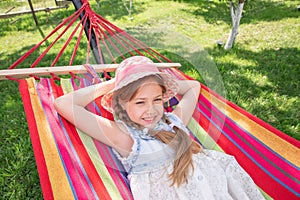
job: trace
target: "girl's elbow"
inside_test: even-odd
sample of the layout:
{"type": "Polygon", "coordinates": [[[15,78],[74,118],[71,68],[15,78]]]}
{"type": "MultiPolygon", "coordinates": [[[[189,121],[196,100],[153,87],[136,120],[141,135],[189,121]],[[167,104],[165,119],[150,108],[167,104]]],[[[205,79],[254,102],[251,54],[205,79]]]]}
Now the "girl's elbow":
{"type": "Polygon", "coordinates": [[[193,80],[193,86],[192,86],[195,91],[200,94],[201,87],[201,83],[199,81],[195,80],[193,80]]]}
{"type": "Polygon", "coordinates": [[[201,87],[201,83],[199,81],[195,80],[194,81],[195,87],[198,89],[202,88],[201,87]]]}
{"type": "Polygon", "coordinates": [[[55,99],[54,102],[54,108],[59,112],[61,112],[65,106],[66,105],[64,99],[61,97],[59,97],[55,99]]]}
{"type": "Polygon", "coordinates": [[[69,102],[64,97],[60,97],[54,100],[54,107],[59,115],[63,117],[72,123],[74,123],[74,113],[72,104],[69,102]]]}

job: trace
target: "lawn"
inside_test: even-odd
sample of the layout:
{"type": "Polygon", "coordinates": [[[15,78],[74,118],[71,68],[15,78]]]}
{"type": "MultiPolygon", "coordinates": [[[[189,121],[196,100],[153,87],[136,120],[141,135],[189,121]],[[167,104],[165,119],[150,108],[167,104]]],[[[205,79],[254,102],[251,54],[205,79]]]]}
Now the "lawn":
{"type": "MultiPolygon", "coordinates": [[[[243,16],[234,48],[228,51],[217,45],[217,41],[225,42],[230,31],[231,23],[229,8],[227,1],[211,0],[133,0],[133,19],[129,20],[128,14],[121,0],[101,0],[100,11],[95,1],[91,1],[92,7],[105,18],[124,29],[150,46],[173,58],[180,56],[192,64],[194,68],[182,68],[185,73],[201,81],[236,104],[294,138],[300,141],[300,36],[300,13],[297,9],[300,1],[266,0],[253,0],[247,2],[244,8],[243,16]],[[201,59],[201,63],[196,62],[201,59]]],[[[1,130],[0,139],[1,143],[0,172],[0,195],[2,199],[42,199],[42,195],[28,131],[27,124],[17,83],[13,81],[0,81],[0,124],[1,130]]],[[[69,8],[53,11],[49,14],[42,12],[37,14],[40,26],[36,27],[31,15],[18,16],[13,18],[0,20],[0,69],[5,69],[46,35],[62,20],[73,12],[73,6],[69,8]]],[[[30,62],[30,58],[20,65],[25,68],[30,62]]],[[[76,60],[78,64],[83,63],[85,58],[76,60]]],[[[41,65],[49,65],[45,59],[41,65]]]]}

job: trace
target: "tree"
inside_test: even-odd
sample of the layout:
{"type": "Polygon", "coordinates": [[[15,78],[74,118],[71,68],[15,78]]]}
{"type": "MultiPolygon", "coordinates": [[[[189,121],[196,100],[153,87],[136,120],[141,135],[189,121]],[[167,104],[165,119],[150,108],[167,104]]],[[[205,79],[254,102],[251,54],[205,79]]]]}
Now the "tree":
{"type": "Polygon", "coordinates": [[[230,10],[232,21],[232,28],[230,34],[224,47],[227,50],[231,49],[233,47],[235,39],[238,34],[238,28],[240,24],[240,21],[242,17],[242,13],[244,5],[244,4],[246,0],[238,0],[237,5],[238,6],[235,6],[233,1],[231,0],[230,1],[230,10]]]}

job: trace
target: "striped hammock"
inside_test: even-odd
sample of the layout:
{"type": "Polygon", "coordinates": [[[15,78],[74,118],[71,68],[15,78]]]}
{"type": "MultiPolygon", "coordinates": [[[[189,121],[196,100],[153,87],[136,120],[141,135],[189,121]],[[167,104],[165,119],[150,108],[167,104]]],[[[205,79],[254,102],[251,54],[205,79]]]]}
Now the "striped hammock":
{"type": "MultiPolygon", "coordinates": [[[[132,199],[131,193],[126,175],[122,166],[112,153],[111,148],[87,136],[57,114],[53,106],[54,99],[68,92],[93,84],[89,75],[79,77],[72,73],[70,78],[60,79],[54,74],[49,78],[32,77],[19,80],[19,86],[29,127],[32,144],[35,156],[44,198],[51,199],[132,199]]],[[[198,101],[198,105],[188,126],[194,138],[200,142],[205,148],[223,151],[234,156],[242,167],[248,172],[267,199],[300,199],[300,142],[288,136],[242,109],[214,92],[203,84],[198,101]]],[[[103,54],[107,53],[113,62],[117,63],[116,57],[125,59],[124,55],[110,55],[108,48],[125,48],[129,55],[147,55],[160,62],[171,62],[170,60],[131,36],[92,11],[87,1],[82,0],[82,7],[58,26],[49,35],[13,64],[10,68],[14,68],[47,41],[53,34],[60,32],[57,37],[44,52],[40,54],[31,67],[35,67],[51,48],[67,31],[71,35],[50,66],[55,66],[67,46],[71,45],[70,41],[76,37],[77,41],[68,65],[72,65],[85,28],[87,26],[88,45],[87,54],[92,50],[94,54],[96,49],[98,63],[106,63],[103,54]],[[74,22],[81,16],[78,26],[74,22]],[[97,38],[94,43],[91,38],[97,38]],[[96,46],[92,47],[92,43],[96,46]]],[[[112,115],[100,106],[101,97],[87,106],[90,111],[107,118],[112,119],[112,115]]],[[[178,69],[169,68],[164,70],[180,79],[191,79],[178,69]]],[[[104,72],[104,78],[108,75],[104,72]]],[[[168,105],[170,110],[172,105],[168,105]]]]}

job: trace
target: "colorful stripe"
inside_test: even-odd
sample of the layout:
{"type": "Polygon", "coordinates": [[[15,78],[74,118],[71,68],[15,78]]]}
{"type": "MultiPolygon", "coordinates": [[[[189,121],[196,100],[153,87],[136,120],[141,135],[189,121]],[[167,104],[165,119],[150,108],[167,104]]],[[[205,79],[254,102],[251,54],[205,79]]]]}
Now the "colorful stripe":
{"type": "MultiPolygon", "coordinates": [[[[40,175],[42,188],[45,199],[78,199],[123,199],[121,194],[116,186],[117,185],[112,179],[106,167],[97,163],[101,163],[101,156],[93,140],[77,130],[70,124],[62,118],[58,116],[53,106],[53,100],[65,92],[69,92],[73,89],[69,87],[58,87],[52,79],[43,79],[38,83],[32,78],[20,81],[20,89],[26,108],[25,108],[32,140],[33,147],[37,161],[38,170],[40,175]]],[[[60,83],[65,86],[70,80],[60,83]]],[[[124,176],[120,175],[119,180],[124,180],[124,176]]],[[[128,185],[125,186],[129,192],[128,185]]],[[[124,186],[121,192],[124,193],[124,186]]]]}

